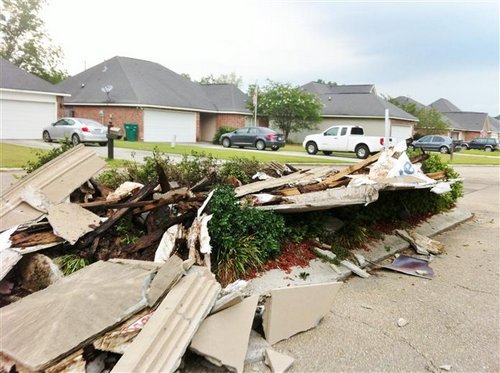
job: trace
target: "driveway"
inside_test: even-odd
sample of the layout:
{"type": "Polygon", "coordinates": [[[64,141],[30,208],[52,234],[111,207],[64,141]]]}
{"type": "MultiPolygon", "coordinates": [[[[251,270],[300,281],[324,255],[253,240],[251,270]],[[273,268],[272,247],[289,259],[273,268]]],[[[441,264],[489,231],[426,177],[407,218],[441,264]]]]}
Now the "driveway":
{"type": "MultiPolygon", "coordinates": [[[[448,255],[434,259],[431,265],[436,273],[432,281],[383,270],[376,271],[369,279],[350,278],[340,291],[330,312],[317,328],[293,337],[274,346],[277,350],[290,355],[296,359],[290,372],[411,372],[444,371],[441,366],[451,365],[451,372],[500,372],[499,293],[499,277],[500,167],[455,167],[465,179],[465,196],[457,205],[474,213],[475,218],[434,238],[446,245],[448,255]],[[397,325],[398,318],[405,318],[409,323],[402,328],[397,325]]],[[[259,366],[249,367],[248,372],[259,370],[259,366]]]]}

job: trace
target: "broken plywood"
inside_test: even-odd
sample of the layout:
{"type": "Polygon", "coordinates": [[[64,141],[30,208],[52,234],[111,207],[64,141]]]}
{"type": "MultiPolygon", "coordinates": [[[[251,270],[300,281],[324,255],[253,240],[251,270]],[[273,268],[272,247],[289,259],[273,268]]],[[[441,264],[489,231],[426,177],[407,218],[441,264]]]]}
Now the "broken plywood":
{"type": "Polygon", "coordinates": [[[260,181],[241,186],[235,189],[236,197],[241,197],[250,194],[258,193],[264,190],[268,190],[290,185],[309,183],[314,182],[317,180],[322,179],[336,172],[336,170],[331,167],[327,166],[315,168],[315,169],[303,172],[298,172],[279,178],[260,181]]]}
{"type": "Polygon", "coordinates": [[[2,332],[0,336],[0,352],[31,370],[42,370],[75,351],[99,335],[111,329],[147,306],[145,292],[154,273],[138,266],[100,261],[78,271],[43,290],[25,297],[17,302],[0,309],[0,318],[2,322],[2,332]]]}
{"type": "Polygon", "coordinates": [[[271,345],[275,343],[288,338],[300,332],[316,327],[320,321],[328,312],[331,308],[335,297],[342,284],[338,282],[327,283],[301,286],[272,290],[270,294],[272,296],[266,301],[263,319],[263,327],[266,339],[271,345]]]}
{"type": "Polygon", "coordinates": [[[60,203],[69,196],[72,192],[89,179],[105,166],[105,162],[91,149],[81,144],[47,163],[15,184],[4,194],[0,197],[0,232],[10,227],[39,217],[42,213],[25,202],[22,197],[26,188],[31,187],[41,191],[48,199],[53,204],[60,203]]]}
{"type": "Polygon", "coordinates": [[[212,307],[220,290],[220,286],[216,281],[213,275],[207,269],[202,268],[184,277],[167,295],[143,329],[128,348],[113,369],[113,372],[142,372],[161,371],[174,372],[179,365],[182,357],[197,329],[212,307]]]}
{"type": "Polygon", "coordinates": [[[418,254],[427,255],[431,254],[438,255],[445,253],[445,247],[441,242],[437,241],[425,236],[421,235],[414,231],[396,230],[396,234],[411,244],[415,249],[418,254]]]}
{"type": "Polygon", "coordinates": [[[268,347],[265,352],[265,362],[271,369],[272,373],[284,373],[290,368],[294,361],[294,358],[284,354],[278,352],[268,347]]]}
{"type": "Polygon", "coordinates": [[[258,296],[253,296],[236,305],[212,315],[205,319],[195,335],[191,343],[190,349],[200,355],[205,356],[208,360],[216,365],[225,367],[231,371],[242,372],[249,341],[250,333],[258,301],[258,296]]]}
{"type": "Polygon", "coordinates": [[[73,245],[85,234],[94,230],[100,223],[100,218],[95,214],[74,203],[62,203],[57,205],[53,205],[48,208],[48,220],[53,229],[54,234],[64,239],[73,245]]]}

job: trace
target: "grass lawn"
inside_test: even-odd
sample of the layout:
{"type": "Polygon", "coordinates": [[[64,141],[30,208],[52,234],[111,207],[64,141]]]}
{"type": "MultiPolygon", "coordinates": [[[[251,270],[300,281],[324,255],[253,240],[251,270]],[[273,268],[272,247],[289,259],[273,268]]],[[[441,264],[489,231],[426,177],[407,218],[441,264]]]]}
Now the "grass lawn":
{"type": "Polygon", "coordinates": [[[491,156],[500,157],[500,152],[498,151],[488,152],[481,150],[461,150],[458,154],[469,154],[485,156],[491,156]]]}
{"type": "Polygon", "coordinates": [[[500,157],[489,158],[483,157],[470,157],[462,155],[455,153],[453,155],[453,161],[450,161],[450,154],[440,154],[438,153],[441,158],[445,161],[451,164],[456,165],[500,165],[500,157]]]}
{"type": "Polygon", "coordinates": [[[1,143],[0,146],[0,168],[21,168],[25,166],[28,161],[33,161],[37,159],[36,153],[40,153],[47,152],[47,150],[27,147],[1,143]]]}
{"type": "MultiPolygon", "coordinates": [[[[183,145],[177,145],[173,149],[169,143],[131,142],[120,140],[115,140],[115,146],[118,147],[146,151],[151,151],[158,147],[160,152],[183,155],[189,155],[193,152],[211,154],[214,158],[225,159],[230,159],[236,157],[241,157],[254,158],[261,162],[267,162],[274,161],[282,163],[347,163],[344,161],[333,159],[313,159],[315,157],[280,155],[280,151],[259,151],[255,150],[248,152],[235,151],[237,149],[216,148],[195,146],[183,145]]],[[[288,145],[284,149],[288,150],[288,145]]]]}

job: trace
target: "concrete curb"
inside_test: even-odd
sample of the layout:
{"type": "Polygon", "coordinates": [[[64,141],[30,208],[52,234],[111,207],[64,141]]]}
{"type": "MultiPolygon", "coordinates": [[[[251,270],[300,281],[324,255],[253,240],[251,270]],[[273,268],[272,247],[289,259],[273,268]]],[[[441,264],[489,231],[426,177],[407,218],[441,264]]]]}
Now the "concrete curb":
{"type": "MultiPolygon", "coordinates": [[[[416,232],[422,235],[430,237],[434,236],[447,230],[451,229],[473,217],[472,213],[466,210],[455,208],[450,211],[435,215],[415,228],[416,232]]],[[[352,252],[363,255],[368,260],[374,263],[378,263],[392,256],[397,253],[404,251],[410,247],[409,243],[397,235],[387,235],[381,240],[372,245],[369,252],[357,250],[352,252]]],[[[352,272],[348,270],[341,275],[343,279],[347,278],[352,272]]],[[[363,267],[371,266],[368,264],[363,267]]]]}

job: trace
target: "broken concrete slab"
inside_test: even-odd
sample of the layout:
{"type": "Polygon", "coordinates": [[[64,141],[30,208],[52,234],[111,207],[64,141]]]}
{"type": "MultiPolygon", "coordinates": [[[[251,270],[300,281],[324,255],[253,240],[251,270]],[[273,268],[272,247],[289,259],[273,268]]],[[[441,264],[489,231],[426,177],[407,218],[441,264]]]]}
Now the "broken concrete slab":
{"type": "Polygon", "coordinates": [[[204,268],[200,268],[188,274],[171,290],[160,304],[151,318],[138,335],[115,366],[112,372],[139,372],[162,371],[174,372],[180,364],[181,359],[191,340],[205,317],[213,306],[220,290],[220,286],[211,272],[204,268]]]}
{"type": "Polygon", "coordinates": [[[218,366],[225,366],[229,371],[243,372],[245,357],[246,356],[251,329],[258,301],[258,296],[253,296],[240,303],[210,316],[205,319],[196,333],[191,342],[190,349],[200,355],[204,356],[208,360],[218,366]]]}
{"type": "Polygon", "coordinates": [[[276,289],[271,291],[270,298],[266,301],[263,319],[263,328],[267,341],[272,345],[275,343],[288,338],[300,332],[316,327],[321,320],[328,312],[331,308],[335,297],[342,284],[340,281],[320,284],[299,286],[281,289],[276,289]]]}
{"type": "Polygon", "coordinates": [[[180,279],[184,273],[183,263],[182,259],[175,255],[173,255],[161,266],[152,281],[147,293],[148,305],[152,308],[163,295],[171,289],[180,279]]]}
{"type": "Polygon", "coordinates": [[[287,355],[278,352],[268,347],[265,352],[265,357],[266,355],[265,361],[266,365],[268,365],[273,373],[284,373],[290,368],[293,363],[295,359],[287,355]]]}
{"type": "Polygon", "coordinates": [[[60,280],[48,287],[0,309],[0,318],[2,322],[2,332],[0,336],[0,352],[31,370],[43,370],[72,353],[144,308],[147,304],[145,293],[154,273],[138,266],[99,261],[84,268],[60,280]]]}
{"type": "Polygon", "coordinates": [[[94,230],[101,222],[100,217],[78,205],[73,203],[61,203],[63,204],[53,205],[48,208],[48,220],[53,229],[54,234],[64,239],[73,245],[85,234],[94,230]]]}
{"type": "Polygon", "coordinates": [[[244,295],[238,292],[233,292],[226,295],[225,295],[217,300],[210,314],[214,314],[218,312],[242,302],[244,298],[244,295]]]}
{"type": "Polygon", "coordinates": [[[353,263],[347,260],[342,260],[340,263],[354,273],[359,276],[363,278],[367,278],[370,277],[370,274],[364,270],[357,266],[353,263]]]}
{"type": "Polygon", "coordinates": [[[105,166],[104,160],[99,157],[92,149],[80,144],[47,163],[15,184],[0,197],[0,232],[17,224],[23,223],[37,218],[42,214],[39,210],[35,209],[23,200],[23,193],[27,187],[38,189],[45,195],[52,204],[62,203],[71,193],[105,166]]]}
{"type": "Polygon", "coordinates": [[[248,342],[257,304],[259,300],[259,296],[253,296],[240,303],[210,316],[205,319],[196,333],[191,342],[190,349],[198,354],[203,356],[212,363],[218,366],[223,366],[233,372],[242,372],[248,347],[248,342]]]}

